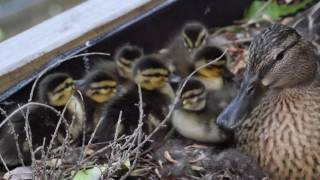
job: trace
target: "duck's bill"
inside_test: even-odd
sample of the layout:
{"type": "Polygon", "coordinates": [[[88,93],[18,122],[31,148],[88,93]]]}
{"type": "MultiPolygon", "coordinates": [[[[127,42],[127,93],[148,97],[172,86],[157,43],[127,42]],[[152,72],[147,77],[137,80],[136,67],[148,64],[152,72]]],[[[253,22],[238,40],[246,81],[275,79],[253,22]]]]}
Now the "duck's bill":
{"type": "Polygon", "coordinates": [[[217,120],[217,123],[221,128],[226,129],[233,129],[237,127],[250,113],[253,109],[258,103],[263,95],[264,89],[261,84],[256,77],[249,77],[247,76],[242,83],[239,94],[235,97],[232,101],[224,110],[219,116],[217,120]]]}

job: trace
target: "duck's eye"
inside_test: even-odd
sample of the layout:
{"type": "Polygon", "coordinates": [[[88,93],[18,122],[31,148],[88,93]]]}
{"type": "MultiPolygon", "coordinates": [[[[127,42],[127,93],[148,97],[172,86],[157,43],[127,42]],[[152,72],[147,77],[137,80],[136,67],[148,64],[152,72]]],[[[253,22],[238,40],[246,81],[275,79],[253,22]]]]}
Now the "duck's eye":
{"type": "Polygon", "coordinates": [[[251,84],[247,89],[246,93],[248,94],[252,94],[252,93],[254,90],[254,84],[251,84]]]}
{"type": "Polygon", "coordinates": [[[277,61],[283,59],[284,55],[284,51],[280,51],[282,52],[278,53],[275,59],[277,61]]]}

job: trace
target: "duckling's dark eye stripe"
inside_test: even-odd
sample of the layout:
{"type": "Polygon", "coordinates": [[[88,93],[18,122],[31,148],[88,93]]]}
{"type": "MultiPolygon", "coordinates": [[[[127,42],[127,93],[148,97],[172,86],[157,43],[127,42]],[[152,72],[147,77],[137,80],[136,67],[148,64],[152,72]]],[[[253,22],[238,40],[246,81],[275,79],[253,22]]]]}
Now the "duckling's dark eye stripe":
{"type": "Polygon", "coordinates": [[[98,87],[92,88],[90,89],[95,90],[108,89],[113,89],[117,86],[104,86],[102,87],[98,87]]]}
{"type": "Polygon", "coordinates": [[[168,75],[167,74],[155,73],[153,74],[142,74],[143,76],[148,77],[168,77],[168,75]]]}
{"type": "Polygon", "coordinates": [[[57,93],[61,92],[65,89],[73,86],[74,85],[74,81],[70,78],[67,79],[57,86],[53,91],[53,93],[57,93]]]}
{"type": "Polygon", "coordinates": [[[71,83],[67,83],[69,84],[65,84],[64,86],[59,87],[59,88],[54,90],[53,92],[55,93],[59,93],[63,91],[67,88],[71,87],[75,84],[71,83]]]}

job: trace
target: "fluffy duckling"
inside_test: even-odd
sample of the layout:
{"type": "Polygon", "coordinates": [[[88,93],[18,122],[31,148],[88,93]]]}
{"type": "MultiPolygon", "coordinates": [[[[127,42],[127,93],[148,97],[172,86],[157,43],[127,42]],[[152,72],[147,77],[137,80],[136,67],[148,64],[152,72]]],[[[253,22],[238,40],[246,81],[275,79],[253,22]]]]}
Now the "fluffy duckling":
{"type": "Polygon", "coordinates": [[[172,117],[172,123],[175,128],[179,133],[185,137],[201,142],[212,143],[220,143],[224,142],[228,140],[232,137],[230,132],[224,131],[216,125],[215,119],[223,109],[227,102],[222,102],[225,101],[222,96],[215,95],[213,98],[213,94],[208,94],[207,90],[202,82],[198,80],[193,78],[188,81],[182,91],[179,105],[175,110],[172,117]]]}
{"type": "Polygon", "coordinates": [[[106,69],[100,68],[95,68],[95,69],[87,73],[83,79],[77,84],[77,88],[83,93],[85,107],[87,120],[86,128],[86,132],[90,134],[95,128],[103,114],[103,106],[112,98],[117,95],[118,82],[117,82],[115,77],[109,73],[104,70],[106,69]]]}
{"type": "MultiPolygon", "coordinates": [[[[13,128],[17,137],[20,151],[23,156],[23,160],[25,164],[31,164],[30,151],[28,142],[26,138],[25,127],[25,118],[28,116],[31,132],[32,144],[34,150],[42,145],[45,137],[45,145],[46,147],[49,143],[55,130],[60,117],[57,113],[49,109],[49,108],[37,105],[29,105],[31,106],[26,106],[15,113],[9,115],[5,121],[9,121],[0,128],[0,152],[7,166],[12,167],[20,164],[15,138],[13,131],[13,128]],[[11,121],[12,127],[10,124],[11,121]]],[[[74,116],[75,120],[73,122],[74,125],[71,125],[71,134],[74,139],[80,134],[81,121],[84,119],[83,108],[80,113],[76,114],[79,109],[74,107],[78,105],[82,108],[80,102],[73,102],[77,97],[73,97],[74,91],[74,81],[69,75],[62,73],[53,73],[43,78],[38,85],[38,101],[41,103],[47,104],[56,108],[62,110],[64,106],[68,104],[67,111],[65,115],[66,119],[71,121],[71,116],[74,116]]],[[[55,144],[62,141],[65,134],[65,126],[61,125],[58,135],[54,140],[55,144]]]]}
{"type": "Polygon", "coordinates": [[[101,71],[104,71],[110,75],[114,77],[118,84],[118,92],[121,94],[126,92],[130,86],[133,80],[132,69],[133,64],[140,58],[144,55],[143,51],[140,47],[127,44],[126,44],[117,49],[114,55],[114,59],[113,61],[109,61],[102,59],[100,61],[96,62],[92,68],[92,71],[95,71],[95,69],[101,69],[101,71]]]}
{"type": "MultiPolygon", "coordinates": [[[[236,91],[236,87],[234,84],[233,80],[232,80],[234,76],[229,70],[227,67],[227,62],[229,58],[228,55],[226,55],[222,57],[222,58],[215,62],[202,68],[197,72],[196,77],[205,85],[208,90],[215,90],[228,89],[232,91],[236,91]]],[[[192,57],[192,63],[194,64],[194,68],[196,69],[214,60],[222,55],[224,53],[217,47],[212,45],[208,45],[201,48],[194,53],[192,57]]]]}
{"type": "Polygon", "coordinates": [[[69,130],[73,140],[75,140],[79,138],[82,132],[83,126],[86,121],[86,117],[84,105],[82,98],[75,90],[75,82],[73,78],[69,75],[65,73],[55,73],[48,75],[42,79],[39,83],[38,88],[38,101],[42,103],[48,104],[56,108],[57,110],[62,111],[66,107],[65,117],[68,122],[70,126],[69,130]]]}
{"type": "Polygon", "coordinates": [[[117,67],[117,71],[121,78],[128,80],[131,80],[132,78],[132,66],[134,65],[135,61],[142,57],[144,53],[143,54],[143,50],[140,47],[136,46],[128,45],[124,45],[117,50],[114,57],[114,61],[116,62],[117,67]]]}
{"type": "Polygon", "coordinates": [[[318,179],[320,176],[320,117],[319,58],[313,45],[308,41],[299,35],[295,29],[279,24],[274,24],[257,35],[251,43],[249,50],[249,59],[244,79],[238,95],[230,104],[218,118],[217,122],[221,127],[235,130],[237,139],[237,146],[244,152],[254,157],[265,170],[270,173],[272,179],[318,179]]]}
{"type": "Polygon", "coordinates": [[[168,104],[170,103],[173,96],[173,92],[168,82],[169,75],[169,71],[165,65],[155,56],[147,56],[140,58],[133,68],[133,77],[135,84],[125,93],[112,99],[105,107],[105,117],[98,129],[95,139],[100,142],[112,139],[114,135],[120,111],[122,111],[122,118],[121,125],[122,133],[127,134],[131,134],[138,125],[139,113],[139,102],[138,83],[141,87],[144,113],[144,124],[143,130],[148,133],[151,129],[149,127],[155,126],[159,123],[158,120],[162,120],[168,110],[168,104]]]}
{"type": "Polygon", "coordinates": [[[176,36],[168,47],[168,48],[163,54],[165,62],[168,66],[171,72],[173,72],[178,75],[184,77],[188,75],[192,72],[193,68],[190,57],[193,52],[205,44],[208,36],[208,32],[206,27],[202,24],[198,22],[191,22],[184,25],[182,29],[176,36]]]}

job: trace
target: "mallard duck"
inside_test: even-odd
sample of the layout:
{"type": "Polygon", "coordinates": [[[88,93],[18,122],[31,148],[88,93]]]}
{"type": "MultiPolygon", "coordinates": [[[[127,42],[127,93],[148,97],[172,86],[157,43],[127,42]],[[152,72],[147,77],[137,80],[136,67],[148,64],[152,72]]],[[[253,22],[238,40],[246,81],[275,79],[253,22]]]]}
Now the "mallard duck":
{"type": "Polygon", "coordinates": [[[230,139],[231,135],[228,131],[224,131],[216,125],[215,119],[224,108],[228,101],[224,100],[222,96],[215,95],[211,93],[209,94],[206,89],[202,82],[193,78],[188,80],[185,86],[182,91],[179,104],[176,108],[173,114],[172,119],[172,123],[174,128],[182,135],[187,138],[193,139],[200,142],[213,143],[221,143],[230,139]]]}
{"type": "Polygon", "coordinates": [[[117,95],[118,87],[118,83],[114,75],[109,72],[105,71],[105,69],[96,67],[96,68],[90,71],[86,74],[84,78],[76,83],[76,88],[80,90],[83,94],[84,101],[87,120],[86,125],[86,129],[87,135],[92,136],[89,134],[93,132],[100,119],[103,115],[103,106],[112,98],[117,95]]]}
{"type": "Polygon", "coordinates": [[[194,70],[190,59],[191,55],[195,50],[199,48],[205,44],[208,36],[208,32],[205,26],[199,22],[189,22],[184,25],[181,30],[167,47],[166,51],[162,53],[164,61],[168,66],[171,72],[178,74],[180,76],[184,77],[190,74],[194,70]]]}
{"type": "MultiPolygon", "coordinates": [[[[201,82],[205,84],[206,88],[209,90],[215,90],[228,89],[234,91],[238,90],[234,84],[233,79],[234,75],[231,73],[227,67],[227,62],[229,59],[228,55],[224,55],[222,58],[215,62],[202,68],[197,72],[196,76],[201,82]]],[[[207,64],[212,61],[220,57],[223,53],[223,51],[219,48],[215,46],[211,45],[207,45],[200,48],[192,55],[192,63],[194,64],[194,68],[196,69],[202,66],[207,64]]]]}
{"type": "Polygon", "coordinates": [[[138,83],[141,87],[143,104],[143,108],[145,116],[144,120],[145,124],[143,128],[145,133],[149,133],[153,126],[155,126],[160,122],[157,120],[162,120],[168,110],[168,105],[173,97],[173,92],[168,82],[169,74],[169,70],[156,56],[150,55],[140,58],[135,64],[133,68],[133,77],[135,84],[130,87],[127,92],[112,99],[105,107],[105,117],[98,129],[95,139],[99,142],[109,140],[113,138],[120,111],[122,111],[121,132],[127,135],[133,133],[134,129],[137,127],[139,118],[139,102],[138,83]]]}
{"type": "MultiPolygon", "coordinates": [[[[30,151],[28,142],[26,138],[25,127],[25,120],[27,116],[31,130],[33,150],[43,145],[44,140],[45,138],[45,145],[48,145],[56,128],[58,121],[62,117],[52,110],[46,107],[33,104],[28,106],[25,106],[15,113],[8,116],[8,121],[4,126],[0,128],[0,152],[7,166],[12,167],[20,164],[16,143],[12,127],[13,127],[18,139],[19,148],[23,156],[23,160],[26,165],[31,163],[30,151]]],[[[80,102],[73,102],[77,98],[73,97],[74,91],[74,81],[69,75],[62,73],[53,73],[41,79],[37,90],[38,92],[37,101],[51,106],[61,110],[68,104],[66,115],[64,114],[66,119],[72,121],[71,116],[75,115],[74,125],[71,126],[71,134],[74,139],[80,134],[81,130],[78,130],[82,125],[81,121],[85,118],[81,108],[80,114],[73,114],[80,109],[75,107],[80,102]]],[[[65,126],[62,124],[59,129],[58,134],[54,141],[56,146],[59,142],[61,143],[65,134],[65,126]]]]}
{"type": "Polygon", "coordinates": [[[319,62],[319,58],[316,54],[316,48],[308,41],[302,37],[292,28],[278,24],[274,24],[260,33],[252,42],[249,49],[249,58],[244,80],[238,95],[218,118],[217,122],[222,128],[235,129],[237,141],[237,146],[244,152],[255,158],[264,169],[271,174],[272,179],[318,179],[320,176],[320,111],[319,62]]]}

